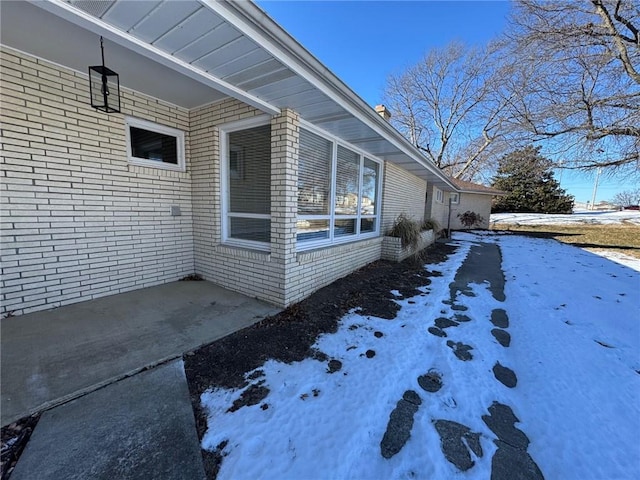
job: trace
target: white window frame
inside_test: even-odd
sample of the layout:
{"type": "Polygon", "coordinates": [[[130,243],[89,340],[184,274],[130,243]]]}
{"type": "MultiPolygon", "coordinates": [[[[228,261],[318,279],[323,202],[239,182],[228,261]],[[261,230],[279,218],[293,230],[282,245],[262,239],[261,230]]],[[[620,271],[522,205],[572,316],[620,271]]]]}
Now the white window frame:
{"type": "Polygon", "coordinates": [[[183,131],[178,129],[133,117],[126,116],[125,119],[125,126],[127,157],[130,164],[141,166],[169,170],[180,171],[184,172],[186,170],[185,153],[185,136],[183,131]],[[174,164],[145,159],[133,156],[130,127],[142,129],[157,133],[176,137],[177,157],[178,163],[174,164]]]}
{"type": "Polygon", "coordinates": [[[460,201],[459,195],[460,194],[456,192],[452,192],[449,194],[450,198],[451,204],[459,204],[459,199],[460,201]]]}
{"type": "Polygon", "coordinates": [[[328,140],[332,143],[330,202],[329,215],[298,215],[296,221],[313,220],[329,220],[329,238],[301,242],[296,241],[296,251],[302,251],[331,246],[378,237],[380,233],[382,194],[382,185],[384,162],[374,156],[355,146],[350,144],[304,120],[300,118],[300,127],[328,140]],[[356,215],[335,215],[337,160],[338,145],[348,149],[359,155],[359,201],[356,215]],[[375,215],[362,215],[361,210],[364,163],[365,157],[378,165],[377,194],[375,201],[375,215]],[[356,234],[340,237],[335,236],[334,227],[336,219],[341,220],[356,219],[356,234]],[[375,218],[375,231],[360,233],[361,219],[375,218]]]}
{"type": "Polygon", "coordinates": [[[230,230],[230,217],[241,218],[271,219],[271,215],[265,214],[255,214],[237,213],[229,212],[230,199],[229,176],[230,172],[229,167],[229,157],[228,152],[229,146],[228,135],[233,132],[270,124],[271,117],[267,115],[260,115],[252,118],[229,123],[218,127],[219,131],[220,162],[221,211],[221,227],[222,243],[227,245],[261,251],[269,252],[271,248],[271,242],[261,242],[243,239],[233,238],[229,236],[230,230]]]}
{"type": "Polygon", "coordinates": [[[444,202],[444,195],[442,190],[436,187],[435,188],[435,199],[437,203],[443,204],[444,202]]]}

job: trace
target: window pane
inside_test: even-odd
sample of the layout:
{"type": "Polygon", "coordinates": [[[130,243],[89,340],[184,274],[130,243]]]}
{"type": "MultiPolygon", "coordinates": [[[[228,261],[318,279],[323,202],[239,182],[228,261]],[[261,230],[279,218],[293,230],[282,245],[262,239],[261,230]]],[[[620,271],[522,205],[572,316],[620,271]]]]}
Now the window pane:
{"type": "Polygon", "coordinates": [[[340,237],[344,236],[353,235],[356,233],[356,219],[339,219],[341,220],[336,219],[334,229],[334,237],[340,237]]]}
{"type": "Polygon", "coordinates": [[[270,242],[270,220],[268,219],[242,218],[236,217],[230,217],[230,236],[233,238],[263,242],[270,242]]]}
{"type": "Polygon", "coordinates": [[[301,128],[300,136],[298,179],[298,215],[329,215],[329,207],[331,176],[332,142],[301,128]]]}
{"type": "Polygon", "coordinates": [[[130,126],[130,136],[132,153],[133,157],[178,165],[177,139],[175,136],[168,135],[130,126]]]}
{"type": "Polygon", "coordinates": [[[361,233],[374,232],[375,230],[375,218],[362,218],[361,220],[360,231],[361,233]]]}
{"type": "Polygon", "coordinates": [[[378,177],[379,165],[365,157],[364,163],[362,196],[361,215],[373,215],[378,213],[376,210],[376,201],[378,194],[378,177]]]}
{"type": "Polygon", "coordinates": [[[329,220],[299,220],[297,223],[297,240],[302,242],[307,241],[320,240],[329,238],[329,220]]]}
{"type": "Polygon", "coordinates": [[[338,146],[337,153],[336,187],[335,208],[335,214],[340,215],[357,215],[359,184],[359,155],[341,146],[338,146]]]}
{"type": "Polygon", "coordinates": [[[271,128],[269,124],[240,131],[232,132],[228,135],[229,142],[228,157],[229,205],[229,211],[233,213],[243,213],[270,214],[271,157],[271,128]]]}

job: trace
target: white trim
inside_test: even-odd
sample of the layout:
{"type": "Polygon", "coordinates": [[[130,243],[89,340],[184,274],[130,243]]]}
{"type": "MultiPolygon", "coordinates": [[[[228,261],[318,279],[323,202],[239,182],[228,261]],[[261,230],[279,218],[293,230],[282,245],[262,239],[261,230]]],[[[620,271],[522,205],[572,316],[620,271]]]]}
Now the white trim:
{"type": "Polygon", "coordinates": [[[455,192],[450,192],[449,195],[449,199],[450,197],[451,204],[459,204],[460,200],[459,193],[455,192]]]}
{"type": "Polygon", "coordinates": [[[316,240],[302,241],[296,241],[296,251],[304,251],[323,247],[327,247],[376,237],[380,235],[380,229],[382,205],[382,181],[384,174],[384,162],[362,149],[352,145],[314,125],[300,118],[300,127],[331,142],[332,146],[331,153],[331,177],[329,207],[329,215],[298,215],[296,221],[307,220],[327,220],[329,224],[328,238],[316,240]],[[359,178],[358,191],[359,197],[356,215],[340,215],[335,213],[336,182],[337,168],[337,153],[338,145],[356,153],[359,157],[359,178]],[[376,214],[362,214],[362,197],[364,162],[366,158],[378,165],[375,207],[376,214]],[[333,227],[336,220],[348,220],[350,219],[356,220],[356,228],[354,234],[336,237],[333,227]],[[375,231],[360,233],[360,223],[361,219],[375,219],[375,231]]]}
{"type": "Polygon", "coordinates": [[[254,117],[237,121],[231,122],[218,126],[219,136],[220,179],[221,205],[220,213],[221,215],[221,241],[223,245],[228,246],[245,248],[262,251],[270,252],[271,248],[271,242],[259,242],[229,237],[230,227],[230,223],[229,218],[233,217],[238,218],[246,218],[267,219],[271,220],[271,215],[265,214],[250,214],[229,212],[230,194],[228,181],[229,177],[228,138],[229,133],[271,124],[271,117],[268,115],[258,115],[254,117]]]}
{"type": "Polygon", "coordinates": [[[263,114],[264,115],[257,115],[253,117],[249,118],[218,125],[218,129],[222,132],[228,133],[232,132],[265,125],[270,124],[271,116],[263,114]]]}
{"type": "Polygon", "coordinates": [[[364,156],[382,165],[385,161],[381,159],[361,148],[348,142],[333,134],[301,118],[300,117],[299,124],[300,128],[303,128],[334,143],[338,143],[344,147],[349,149],[362,156],[364,156]]]}
{"type": "Polygon", "coordinates": [[[185,150],[185,135],[183,131],[172,127],[129,116],[125,116],[124,120],[126,141],[127,157],[130,164],[146,167],[185,172],[186,169],[185,150]],[[136,157],[133,154],[131,138],[130,127],[137,128],[174,137],[176,138],[177,158],[177,164],[162,162],[136,157]]]}
{"type": "Polygon", "coordinates": [[[219,78],[149,44],[97,18],[62,0],[28,0],[33,4],[86,29],[104,37],[191,78],[220,92],[235,98],[262,111],[274,115],[282,113],[280,109],[249,93],[219,78]]]}

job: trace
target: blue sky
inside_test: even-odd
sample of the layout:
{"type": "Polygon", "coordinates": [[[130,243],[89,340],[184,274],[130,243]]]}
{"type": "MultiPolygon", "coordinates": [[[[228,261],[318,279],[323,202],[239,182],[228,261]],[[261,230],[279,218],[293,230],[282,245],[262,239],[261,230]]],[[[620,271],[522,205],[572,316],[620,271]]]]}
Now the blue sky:
{"type": "MultiPolygon", "coordinates": [[[[373,106],[381,102],[385,81],[389,74],[398,73],[417,61],[431,48],[443,46],[454,40],[461,40],[468,44],[483,44],[498,35],[505,26],[510,4],[506,1],[294,1],[257,0],[258,5],[368,103],[373,106]]],[[[562,175],[562,187],[583,203],[592,198],[593,176],[566,171],[562,175]]],[[[611,199],[618,191],[634,188],[634,184],[625,184],[619,179],[601,176],[596,201],[611,199]]]]}

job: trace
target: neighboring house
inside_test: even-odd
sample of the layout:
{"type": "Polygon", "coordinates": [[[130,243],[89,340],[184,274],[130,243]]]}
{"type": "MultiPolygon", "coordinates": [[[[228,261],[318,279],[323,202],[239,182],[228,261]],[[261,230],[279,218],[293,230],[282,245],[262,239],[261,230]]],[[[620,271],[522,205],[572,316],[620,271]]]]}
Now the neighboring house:
{"type": "Polygon", "coordinates": [[[447,192],[434,185],[429,187],[425,208],[425,215],[437,221],[445,229],[457,230],[467,228],[461,222],[457,215],[469,211],[480,215],[484,221],[472,228],[489,229],[489,220],[491,211],[492,197],[506,194],[499,190],[474,183],[451,178],[451,182],[455,185],[457,190],[447,192]]]}
{"type": "MultiPolygon", "coordinates": [[[[180,1],[76,1],[48,0],[36,2],[1,2],[2,228],[2,313],[35,311],[168,282],[196,273],[220,285],[283,307],[302,299],[315,290],[381,257],[382,236],[401,212],[422,221],[426,191],[456,192],[456,186],[384,119],[384,107],[378,114],[252,2],[180,1]],[[120,114],[97,111],[89,105],[88,67],[100,64],[100,36],[104,37],[105,65],[120,74],[120,114]]],[[[112,102],[117,87],[111,84],[112,102]]]]}

